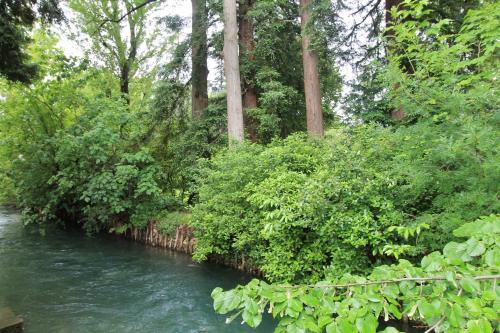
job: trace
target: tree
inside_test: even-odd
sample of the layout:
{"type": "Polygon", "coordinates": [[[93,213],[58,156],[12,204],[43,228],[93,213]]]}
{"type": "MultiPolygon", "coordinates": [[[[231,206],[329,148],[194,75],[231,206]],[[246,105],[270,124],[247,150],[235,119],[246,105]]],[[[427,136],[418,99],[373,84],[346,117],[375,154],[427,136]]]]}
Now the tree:
{"type": "Polygon", "coordinates": [[[224,20],[224,68],[226,79],[227,101],[228,125],[228,130],[229,140],[239,142],[244,140],[244,128],[243,121],[242,100],[238,48],[238,30],[236,18],[236,0],[224,0],[223,6],[224,20]]]}
{"type": "Polygon", "coordinates": [[[312,136],[324,136],[323,123],[323,118],[321,102],[321,95],[318,65],[319,67],[319,59],[317,54],[311,47],[310,7],[312,2],[311,0],[300,0],[300,8],[302,39],[302,50],[304,77],[304,88],[306,105],[307,131],[312,136]]]}
{"type": "MultiPolygon", "coordinates": [[[[394,34],[392,28],[395,22],[392,13],[393,10],[397,10],[401,6],[402,2],[401,0],[385,0],[385,24],[386,28],[385,32],[386,42],[386,55],[393,51],[392,50],[391,43],[393,43],[393,36],[394,34]]],[[[404,108],[401,104],[400,106],[391,110],[391,118],[396,121],[401,120],[405,117],[405,112],[404,108]]],[[[399,87],[399,83],[395,83],[392,88],[396,91],[399,87]]]]}
{"type": "Polygon", "coordinates": [[[192,119],[195,120],[199,119],[203,111],[208,105],[208,94],[207,90],[208,84],[207,78],[208,74],[207,61],[208,52],[207,54],[207,31],[208,27],[207,20],[207,15],[206,0],[192,0],[192,34],[191,38],[192,60],[192,74],[191,78],[192,88],[192,119]]]}
{"type": "Polygon", "coordinates": [[[43,0],[38,2],[35,0],[0,0],[0,75],[4,75],[7,79],[26,83],[31,81],[37,72],[36,64],[32,64],[28,63],[29,58],[24,49],[30,40],[25,30],[31,28],[39,16],[45,22],[57,22],[63,20],[64,16],[58,5],[58,0],[43,0]]]}
{"type": "MultiPolygon", "coordinates": [[[[255,59],[253,53],[255,47],[255,43],[253,35],[253,24],[252,19],[247,15],[254,5],[254,0],[245,0],[240,3],[239,18],[239,34],[241,51],[240,53],[245,61],[251,62],[255,59]]],[[[257,95],[254,83],[249,80],[243,80],[242,84],[243,86],[243,108],[257,108],[257,95]]]]}
{"type": "Polygon", "coordinates": [[[248,116],[246,110],[257,108],[257,94],[254,81],[255,73],[253,66],[252,66],[255,60],[253,53],[255,48],[254,33],[252,18],[248,15],[254,4],[254,0],[244,0],[240,3],[238,20],[239,25],[240,57],[243,67],[245,62],[249,69],[252,79],[244,76],[242,82],[242,101],[243,105],[245,126],[247,127],[247,131],[251,141],[257,141],[257,135],[255,125],[248,116]]]}
{"type": "Polygon", "coordinates": [[[70,5],[72,9],[78,13],[82,31],[88,35],[92,42],[94,52],[97,56],[108,68],[112,70],[119,79],[120,85],[120,92],[125,100],[130,104],[129,89],[130,82],[134,77],[143,63],[157,54],[161,53],[161,48],[154,47],[155,42],[161,34],[157,29],[148,32],[146,26],[149,12],[154,8],[154,4],[146,5],[155,1],[131,0],[71,0],[70,5]]]}

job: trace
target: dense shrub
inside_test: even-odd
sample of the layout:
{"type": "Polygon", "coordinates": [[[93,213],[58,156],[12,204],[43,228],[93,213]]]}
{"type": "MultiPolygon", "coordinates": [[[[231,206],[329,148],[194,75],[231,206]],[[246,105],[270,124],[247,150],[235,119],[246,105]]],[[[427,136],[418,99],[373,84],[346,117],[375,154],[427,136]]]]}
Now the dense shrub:
{"type": "Polygon", "coordinates": [[[86,109],[74,124],[65,130],[60,130],[54,136],[32,143],[33,149],[30,155],[16,161],[16,177],[19,181],[20,202],[28,222],[60,221],[80,223],[89,233],[109,228],[117,223],[124,224],[129,223],[137,227],[143,227],[154,214],[168,204],[163,196],[161,187],[162,173],[159,166],[146,148],[136,149],[127,146],[127,139],[133,129],[126,124],[133,121],[133,116],[124,112],[123,103],[110,100],[98,100],[87,105],[86,109]]]}
{"type": "Polygon", "coordinates": [[[379,263],[389,262],[402,256],[412,260],[438,249],[453,238],[452,230],[469,220],[498,211],[499,160],[495,148],[498,144],[498,124],[494,115],[490,115],[457,117],[446,122],[426,122],[394,130],[375,126],[358,126],[351,129],[339,128],[331,130],[326,140],[309,139],[301,135],[293,135],[284,140],[275,141],[266,147],[246,144],[233,150],[227,150],[206,164],[200,178],[200,202],[194,209],[194,223],[199,241],[195,258],[202,259],[212,252],[234,258],[242,258],[260,267],[271,281],[315,281],[327,275],[337,275],[347,272],[362,272],[379,263]]]}
{"type": "Polygon", "coordinates": [[[314,285],[269,284],[255,279],[246,285],[227,291],[217,288],[213,291],[214,309],[219,313],[228,315],[227,323],[241,316],[242,322],[255,328],[262,322],[262,313],[270,313],[278,322],[275,332],[318,332],[365,333],[369,332],[396,333],[401,332],[390,325],[406,317],[423,327],[428,326],[425,332],[474,333],[492,333],[498,331],[500,294],[496,287],[500,267],[498,243],[500,239],[500,220],[498,216],[492,215],[464,225],[454,231],[454,235],[467,240],[447,243],[442,252],[437,251],[425,256],[417,266],[403,259],[398,264],[377,266],[368,276],[355,276],[348,274],[322,281],[314,285]],[[385,322],[385,329],[380,331],[382,317],[385,322]]]}

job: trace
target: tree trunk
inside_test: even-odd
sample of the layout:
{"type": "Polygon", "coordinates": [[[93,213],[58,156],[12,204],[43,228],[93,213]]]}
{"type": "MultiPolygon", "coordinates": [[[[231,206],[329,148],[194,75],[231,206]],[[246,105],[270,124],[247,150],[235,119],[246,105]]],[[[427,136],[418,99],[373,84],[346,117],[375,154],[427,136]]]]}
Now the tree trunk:
{"type": "Polygon", "coordinates": [[[207,31],[208,27],[207,22],[207,17],[206,0],[192,0],[192,35],[191,39],[192,55],[192,108],[192,119],[196,120],[200,118],[204,109],[208,107],[208,90],[207,43],[207,31]]]}
{"type": "MultiPolygon", "coordinates": [[[[391,9],[396,6],[397,7],[401,6],[402,0],[385,0],[385,24],[386,28],[385,35],[387,42],[386,53],[388,54],[392,52],[391,44],[395,42],[393,41],[394,35],[394,31],[386,29],[389,28],[395,23],[393,21],[394,19],[391,14],[391,9]]],[[[398,121],[404,119],[405,115],[404,107],[401,105],[391,111],[391,116],[392,120],[398,121]]],[[[395,92],[399,87],[399,83],[395,83],[392,88],[395,92]]]]}
{"type": "Polygon", "coordinates": [[[311,37],[309,32],[310,12],[310,5],[313,0],[300,0],[301,29],[302,31],[302,52],[304,72],[304,84],[306,107],[307,129],[308,133],[312,136],[324,136],[323,122],[323,118],[321,102],[321,95],[318,66],[319,62],[318,55],[311,48],[311,37]]]}
{"type": "MultiPolygon", "coordinates": [[[[253,24],[250,18],[247,16],[249,11],[253,8],[254,0],[244,0],[240,5],[240,12],[239,10],[240,18],[239,23],[240,29],[239,29],[241,45],[242,48],[241,53],[245,55],[248,62],[254,61],[254,57],[253,52],[255,47],[253,35],[253,24]]],[[[252,82],[248,82],[247,80],[243,80],[243,108],[257,108],[257,97],[255,88],[252,82]]]]}
{"type": "MultiPolygon", "coordinates": [[[[248,13],[252,8],[255,0],[244,0],[240,3],[239,12],[239,35],[241,51],[240,54],[240,58],[250,63],[255,60],[253,53],[255,46],[253,32],[253,25],[252,20],[248,17],[248,13]]],[[[244,78],[243,77],[242,83],[243,93],[242,102],[244,113],[244,121],[250,141],[255,142],[257,141],[257,135],[255,125],[248,116],[246,109],[252,109],[257,108],[257,93],[253,82],[244,78]]],[[[256,74],[251,73],[252,79],[256,74]]]]}
{"type": "Polygon", "coordinates": [[[230,142],[242,142],[244,138],[243,118],[242,105],[241,85],[239,66],[238,43],[238,31],[236,17],[236,0],[224,0],[223,6],[224,14],[224,67],[226,80],[227,100],[228,128],[228,133],[230,142]]]}
{"type": "Polygon", "coordinates": [[[127,104],[130,104],[129,89],[129,83],[130,69],[128,63],[129,62],[126,62],[121,69],[120,78],[120,92],[122,96],[125,100],[127,104]]]}

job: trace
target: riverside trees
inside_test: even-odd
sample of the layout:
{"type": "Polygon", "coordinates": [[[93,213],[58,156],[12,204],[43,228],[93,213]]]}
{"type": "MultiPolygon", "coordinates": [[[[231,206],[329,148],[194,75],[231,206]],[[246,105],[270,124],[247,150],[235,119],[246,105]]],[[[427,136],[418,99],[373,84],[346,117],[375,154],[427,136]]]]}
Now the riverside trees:
{"type": "MultiPolygon", "coordinates": [[[[357,30],[377,32],[366,41],[367,50],[340,47],[353,30],[340,19],[346,9],[331,1],[302,2],[264,0],[216,3],[193,0],[192,36],[178,33],[185,22],[174,17],[160,19],[157,28],[176,37],[163,39],[162,54],[167,61],[152,72],[137,70],[127,105],[115,66],[86,59],[69,59],[56,47],[57,41],[51,31],[37,30],[25,51],[39,67],[39,75],[27,86],[1,79],[0,117],[0,177],[4,199],[16,197],[28,222],[76,222],[90,232],[142,227],[151,220],[177,210],[193,212],[190,224],[197,229],[198,246],[194,258],[201,260],[215,254],[260,271],[274,286],[268,287],[261,281],[231,292],[214,292],[218,311],[230,310],[225,300],[244,312],[244,321],[255,326],[265,303],[283,307],[274,311],[287,317],[280,325],[298,331],[346,330],[373,331],[378,317],[421,316],[430,327],[492,331],[488,328],[497,325],[491,314],[498,296],[483,291],[489,280],[476,289],[476,272],[496,275],[491,254],[498,250],[483,235],[470,234],[465,242],[454,231],[486,215],[498,214],[498,88],[497,3],[404,1],[404,6],[391,8],[390,39],[375,24],[353,26],[357,30]],[[367,282],[360,277],[387,271],[389,279],[402,279],[403,269],[423,275],[415,278],[436,278],[429,273],[442,272],[436,284],[422,286],[453,303],[438,303],[425,293],[413,313],[404,307],[405,297],[420,289],[405,285],[372,289],[373,293],[390,293],[371,302],[362,291],[352,289],[359,312],[341,295],[324,295],[309,286],[323,280],[335,287],[367,282]],[[362,56],[364,73],[341,112],[332,117],[341,82],[337,67],[341,60],[362,56]],[[226,62],[227,90],[213,91],[205,99],[206,56],[226,62]],[[315,109],[324,118],[309,136],[295,132],[307,132],[307,73],[314,73],[315,109]],[[301,292],[283,304],[284,283],[301,292]],[[398,122],[391,121],[391,112],[401,106],[405,116],[398,122]],[[240,142],[228,150],[228,130],[240,142]],[[460,295],[452,286],[454,282],[460,287],[463,278],[469,279],[460,295]],[[238,114],[237,131],[228,117],[236,109],[238,114]],[[481,294],[480,304],[470,303],[473,293],[481,294]],[[305,71],[303,54],[315,65],[305,71]],[[315,305],[318,298],[325,299],[327,307],[315,305]],[[472,263],[477,270],[463,274],[472,263]],[[244,142],[244,129],[253,143],[244,142]],[[226,43],[220,29],[225,22],[226,43]],[[477,312],[464,311],[477,305],[477,312]],[[434,10],[441,2],[443,11],[434,10]],[[445,281],[449,274],[459,276],[445,281]],[[348,311],[356,316],[344,318],[348,311]]],[[[386,12],[383,1],[368,1],[355,11],[382,19],[386,12]]],[[[112,25],[102,12],[110,8],[95,7],[94,17],[110,29],[112,25]]],[[[154,1],[132,4],[149,11],[154,1]]],[[[128,19],[127,11],[121,7],[123,20],[128,19]]],[[[143,27],[152,22],[146,14],[143,27]]]]}

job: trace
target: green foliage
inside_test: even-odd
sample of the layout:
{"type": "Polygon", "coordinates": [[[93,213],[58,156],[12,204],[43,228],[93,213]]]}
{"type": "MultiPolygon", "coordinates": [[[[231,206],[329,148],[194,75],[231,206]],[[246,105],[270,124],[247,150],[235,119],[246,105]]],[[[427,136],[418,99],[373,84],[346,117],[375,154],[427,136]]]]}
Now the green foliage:
{"type": "MultiPolygon", "coordinates": [[[[166,188],[169,189],[171,195],[189,204],[194,204],[197,194],[195,180],[198,173],[198,160],[202,158],[206,159],[210,158],[218,151],[227,145],[227,113],[225,107],[225,94],[214,94],[209,97],[210,104],[203,112],[200,118],[195,121],[190,121],[186,104],[183,104],[183,100],[175,97],[175,91],[170,84],[162,87],[153,100],[147,123],[147,135],[141,143],[150,146],[154,152],[155,157],[161,164],[162,169],[166,176],[166,188]]],[[[172,86],[178,91],[180,87],[177,83],[172,86]]],[[[185,91],[180,96],[187,97],[185,91]]]]}
{"type": "Polygon", "coordinates": [[[136,227],[144,227],[156,211],[164,207],[161,189],[159,185],[162,173],[147,149],[142,149],[135,151],[128,149],[122,134],[126,123],[133,120],[124,112],[124,106],[120,103],[102,100],[93,102],[86,106],[87,111],[81,115],[76,123],[63,131],[59,131],[54,137],[39,143],[50,145],[51,151],[47,157],[52,167],[51,172],[42,176],[37,171],[42,167],[37,161],[41,154],[48,154],[42,147],[38,147],[37,152],[33,152],[32,158],[17,161],[21,206],[26,208],[24,212],[28,222],[52,221],[60,219],[66,222],[79,222],[89,232],[95,232],[119,224],[129,223],[136,227]],[[39,178],[39,182],[33,183],[25,180],[34,176],[39,178]]]}
{"type": "Polygon", "coordinates": [[[10,80],[26,83],[30,82],[37,73],[37,63],[29,63],[31,59],[25,49],[30,40],[27,30],[33,26],[39,17],[45,22],[60,21],[64,20],[64,15],[60,7],[58,0],[43,0],[39,1],[33,0],[2,0],[0,3],[0,74],[10,80]]]}
{"type": "Polygon", "coordinates": [[[171,236],[169,237],[175,236],[175,232],[177,228],[182,225],[189,225],[191,220],[191,213],[175,211],[173,212],[163,211],[154,219],[158,222],[157,226],[158,230],[161,234],[171,236]]]}
{"type": "MultiPolygon", "coordinates": [[[[434,252],[424,257],[418,267],[403,259],[397,264],[377,267],[366,277],[348,275],[311,285],[270,285],[264,281],[252,280],[249,284],[227,291],[217,288],[211,293],[214,300],[214,309],[221,314],[233,313],[228,322],[241,315],[243,322],[253,328],[259,325],[265,312],[280,320],[275,332],[357,332],[366,333],[379,331],[379,319],[400,319],[404,316],[432,327],[434,332],[474,332],[493,333],[500,323],[498,316],[500,300],[500,292],[497,281],[500,271],[498,244],[500,240],[500,217],[496,214],[464,225],[454,231],[455,236],[467,238],[464,242],[447,244],[442,253],[434,252]]],[[[395,328],[389,327],[382,332],[399,332],[395,328]]]]}
{"type": "Polygon", "coordinates": [[[369,122],[390,123],[391,110],[402,109],[405,113],[404,123],[412,123],[419,119],[432,117],[436,120],[445,121],[459,114],[498,110],[498,97],[496,79],[498,75],[498,42],[495,37],[499,34],[497,23],[500,13],[498,2],[483,1],[407,0],[398,9],[394,8],[391,14],[394,19],[394,23],[384,35],[384,59],[376,59],[361,67],[361,74],[347,101],[347,110],[349,114],[369,122]]]}
{"type": "MultiPolygon", "coordinates": [[[[126,106],[107,93],[115,88],[107,73],[86,68],[85,64],[76,65],[66,58],[54,46],[57,40],[41,31],[34,33],[35,42],[29,49],[32,56],[39,64],[41,78],[29,87],[18,85],[2,85],[3,98],[0,107],[3,116],[0,122],[2,183],[15,185],[16,202],[24,211],[26,222],[48,222],[79,223],[89,232],[112,228],[116,224],[131,224],[137,227],[144,226],[157,211],[171,205],[163,194],[163,173],[147,147],[138,148],[132,144],[144,128],[138,114],[128,112],[126,106]]],[[[2,191],[4,197],[11,197],[13,191],[7,188],[2,191]]]]}
{"type": "Polygon", "coordinates": [[[460,117],[446,123],[423,122],[394,130],[375,126],[358,126],[350,130],[339,128],[332,129],[325,140],[312,140],[300,135],[293,135],[284,140],[276,140],[267,147],[246,144],[218,155],[206,164],[200,175],[199,200],[193,211],[198,243],[195,257],[200,260],[213,253],[232,258],[243,258],[260,268],[269,280],[294,282],[317,281],[327,276],[337,276],[347,272],[364,273],[376,264],[393,261],[400,257],[416,261],[423,255],[440,249],[453,238],[452,231],[465,222],[483,215],[498,212],[497,187],[498,181],[498,126],[494,115],[460,117]]]}
{"type": "Polygon", "coordinates": [[[432,117],[442,119],[463,112],[477,112],[495,110],[499,102],[495,79],[498,75],[498,42],[495,37],[498,33],[498,27],[495,23],[500,16],[500,6],[497,2],[487,3],[477,9],[468,10],[458,34],[450,35],[446,34],[446,27],[451,24],[451,20],[446,19],[433,23],[424,19],[428,12],[423,1],[408,1],[408,10],[392,13],[400,21],[392,29],[394,36],[391,49],[390,64],[386,75],[388,80],[399,87],[391,92],[392,104],[398,106],[403,106],[409,121],[418,117],[432,117]]]}
{"type": "MultiPolygon", "coordinates": [[[[264,126],[266,134],[270,132],[276,132],[283,137],[296,131],[305,129],[305,103],[303,95],[303,80],[300,35],[300,27],[296,19],[298,15],[298,4],[288,1],[256,1],[248,14],[254,25],[255,50],[243,60],[241,65],[242,79],[256,87],[259,100],[259,107],[264,110],[268,116],[264,120],[262,113],[254,114],[256,123],[264,126]],[[271,131],[267,129],[270,124],[279,125],[271,131]],[[251,60],[247,59],[251,55],[251,60]]],[[[268,142],[268,137],[261,141],[268,142]]]]}

